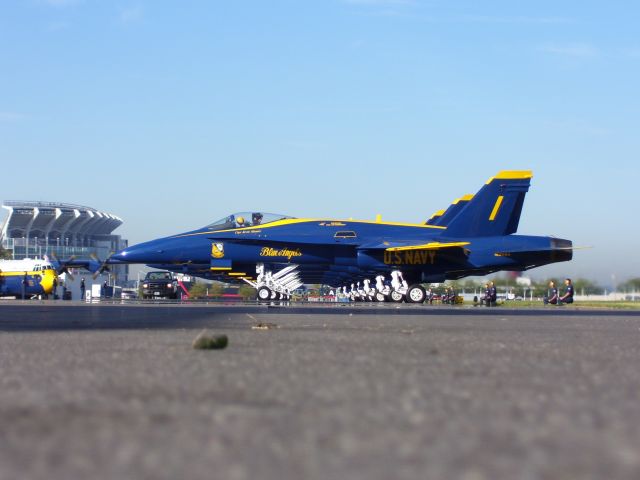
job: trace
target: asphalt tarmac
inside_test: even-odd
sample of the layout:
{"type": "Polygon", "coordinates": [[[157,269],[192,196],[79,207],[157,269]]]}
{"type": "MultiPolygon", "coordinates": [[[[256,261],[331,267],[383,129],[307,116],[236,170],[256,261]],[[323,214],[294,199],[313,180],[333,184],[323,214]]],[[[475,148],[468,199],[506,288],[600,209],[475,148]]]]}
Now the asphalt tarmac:
{"type": "Polygon", "coordinates": [[[5,302],[0,303],[0,479],[146,478],[261,479],[639,479],[640,470],[640,312],[585,311],[556,308],[534,310],[393,306],[373,307],[137,306],[106,306],[5,302]],[[218,351],[193,350],[191,342],[202,329],[229,335],[229,347],[218,351]],[[251,329],[260,322],[274,324],[267,330],[251,329]]]}

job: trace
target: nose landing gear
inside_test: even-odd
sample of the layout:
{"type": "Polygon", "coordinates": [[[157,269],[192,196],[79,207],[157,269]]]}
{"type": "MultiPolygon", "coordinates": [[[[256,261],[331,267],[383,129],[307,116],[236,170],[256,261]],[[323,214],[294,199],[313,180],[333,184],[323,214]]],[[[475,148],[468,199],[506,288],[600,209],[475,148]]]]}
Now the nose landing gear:
{"type": "Polygon", "coordinates": [[[247,283],[257,289],[257,297],[259,301],[290,300],[292,291],[301,286],[302,282],[299,277],[297,270],[298,265],[290,265],[275,273],[270,270],[266,270],[264,264],[260,263],[256,265],[257,278],[255,282],[242,278],[247,283]]]}

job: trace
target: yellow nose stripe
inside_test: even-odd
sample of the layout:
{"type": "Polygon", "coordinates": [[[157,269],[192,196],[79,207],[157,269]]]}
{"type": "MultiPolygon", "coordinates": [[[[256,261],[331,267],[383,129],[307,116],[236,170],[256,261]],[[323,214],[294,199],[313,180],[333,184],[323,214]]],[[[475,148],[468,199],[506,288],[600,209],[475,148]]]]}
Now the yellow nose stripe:
{"type": "Polygon", "coordinates": [[[43,289],[43,292],[48,295],[48,294],[52,293],[54,280],[57,275],[53,270],[46,270],[43,274],[41,279],[40,284],[43,289]]]}

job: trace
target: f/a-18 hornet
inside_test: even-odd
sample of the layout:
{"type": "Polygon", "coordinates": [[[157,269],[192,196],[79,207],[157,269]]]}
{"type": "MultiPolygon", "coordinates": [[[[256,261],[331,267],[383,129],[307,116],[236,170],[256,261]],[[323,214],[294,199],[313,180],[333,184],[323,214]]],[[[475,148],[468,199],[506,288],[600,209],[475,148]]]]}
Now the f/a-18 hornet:
{"type": "Polygon", "coordinates": [[[501,271],[522,271],[551,263],[572,260],[572,241],[546,236],[516,235],[524,200],[532,177],[532,171],[502,171],[493,177],[473,196],[467,195],[459,199],[446,211],[437,213],[425,223],[413,224],[373,221],[297,218],[260,212],[236,213],[199,229],[131,246],[108,258],[108,263],[137,263],[211,279],[243,281],[255,287],[259,299],[287,298],[293,290],[304,284],[319,283],[352,292],[380,301],[388,299],[394,301],[423,302],[426,294],[423,284],[501,271]]]}

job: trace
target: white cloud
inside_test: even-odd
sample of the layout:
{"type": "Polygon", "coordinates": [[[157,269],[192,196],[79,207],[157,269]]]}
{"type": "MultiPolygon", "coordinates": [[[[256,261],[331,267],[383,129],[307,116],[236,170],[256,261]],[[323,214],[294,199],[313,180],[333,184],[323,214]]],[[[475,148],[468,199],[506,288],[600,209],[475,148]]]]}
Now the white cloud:
{"type": "Polygon", "coordinates": [[[42,0],[42,2],[50,6],[55,7],[64,7],[69,6],[80,3],[83,0],[42,0]]]}
{"type": "Polygon", "coordinates": [[[640,58],[640,48],[628,48],[623,51],[626,56],[632,58],[640,58]]]}
{"type": "Polygon", "coordinates": [[[383,6],[411,5],[416,4],[415,0],[342,0],[346,3],[354,5],[360,5],[383,6]]]}
{"type": "Polygon", "coordinates": [[[589,44],[585,43],[570,43],[566,44],[548,44],[542,45],[539,49],[540,51],[557,55],[568,56],[582,58],[588,58],[597,56],[599,52],[596,48],[589,44]]]}
{"type": "Polygon", "coordinates": [[[141,20],[144,14],[144,11],[141,6],[134,6],[121,9],[119,15],[119,21],[124,24],[129,24],[141,20]]]}
{"type": "Polygon", "coordinates": [[[21,120],[25,118],[25,115],[20,113],[4,111],[0,111],[0,122],[15,122],[21,120]]]}
{"type": "Polygon", "coordinates": [[[463,20],[474,23],[493,23],[516,24],[558,24],[571,23],[573,20],[562,17],[543,17],[521,16],[495,16],[473,15],[463,17],[463,20]]]}
{"type": "Polygon", "coordinates": [[[394,17],[411,18],[415,17],[415,13],[419,3],[415,0],[343,0],[341,1],[357,10],[359,14],[370,16],[383,17],[394,17]]]}
{"type": "Polygon", "coordinates": [[[576,119],[568,119],[564,120],[554,120],[545,122],[546,125],[557,131],[562,131],[568,134],[573,134],[602,137],[610,135],[613,132],[609,128],[602,126],[593,124],[587,121],[576,119]]]}
{"type": "Polygon", "coordinates": [[[56,21],[58,22],[53,22],[49,23],[47,27],[47,31],[51,32],[55,32],[65,30],[69,28],[70,27],[70,23],[62,21],[56,21]]]}

